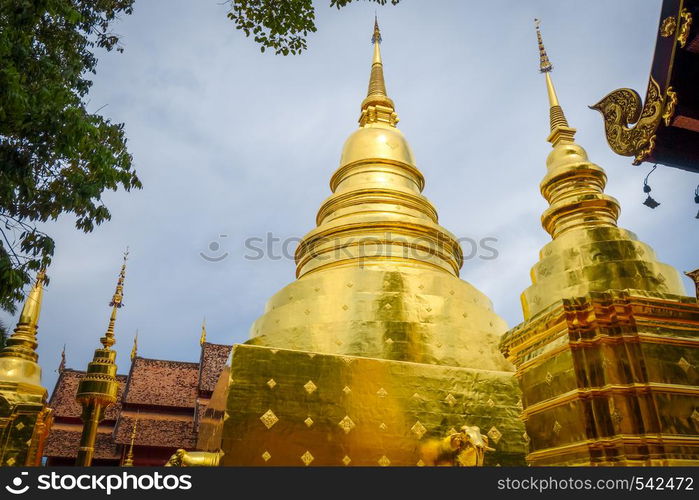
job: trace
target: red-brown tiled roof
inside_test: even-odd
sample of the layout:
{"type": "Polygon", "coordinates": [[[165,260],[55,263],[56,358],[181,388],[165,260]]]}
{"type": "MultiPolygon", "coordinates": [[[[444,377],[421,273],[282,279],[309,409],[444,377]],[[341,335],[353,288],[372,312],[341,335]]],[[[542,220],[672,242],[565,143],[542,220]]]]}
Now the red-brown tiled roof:
{"type": "Polygon", "coordinates": [[[197,387],[199,367],[198,363],[151,359],[136,357],[133,362],[127,386],[125,392],[124,403],[130,405],[141,405],[186,408],[194,408],[197,395],[197,387]]]}
{"type": "Polygon", "coordinates": [[[224,366],[226,365],[232,346],[230,345],[214,344],[205,342],[202,346],[202,351],[200,361],[200,371],[199,390],[203,392],[212,392],[224,366]]]}
{"type": "MultiPolygon", "coordinates": [[[[82,411],[82,407],[76,400],[77,387],[80,380],[85,373],[84,371],[65,369],[60,374],[49,402],[49,407],[53,409],[55,418],[67,417],[65,418],[75,417],[79,418],[82,411]]],[[[119,384],[117,402],[106,409],[105,414],[105,420],[116,420],[121,410],[121,403],[125,384],[127,379],[127,375],[117,375],[117,380],[119,384]]]]}
{"type": "MultiPolygon", "coordinates": [[[[77,430],[52,429],[47,438],[44,450],[44,455],[51,457],[77,457],[77,453],[81,435],[81,431],[77,430]]],[[[113,440],[111,432],[108,433],[98,432],[95,443],[94,459],[120,459],[120,454],[117,445],[113,440]]]]}
{"type": "MultiPolygon", "coordinates": [[[[193,419],[180,416],[157,415],[159,416],[140,415],[138,419],[136,430],[135,446],[147,446],[181,448],[195,448],[194,428],[193,419]]],[[[117,443],[126,445],[130,443],[134,420],[133,416],[122,415],[115,429],[114,436],[117,443]]]]}

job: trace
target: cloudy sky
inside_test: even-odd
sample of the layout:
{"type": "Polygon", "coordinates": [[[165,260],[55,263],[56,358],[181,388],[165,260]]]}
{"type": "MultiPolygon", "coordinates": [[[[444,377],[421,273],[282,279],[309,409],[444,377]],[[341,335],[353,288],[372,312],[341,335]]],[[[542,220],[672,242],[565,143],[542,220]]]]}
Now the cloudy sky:
{"type": "MultiPolygon", "coordinates": [[[[227,7],[216,1],[139,0],[132,16],[125,17],[115,28],[123,37],[124,53],[102,55],[88,106],[125,125],[143,191],[107,193],[105,199],[113,219],[86,236],[74,230],[74,218],[65,216],[45,229],[56,238],[56,250],[40,323],[39,351],[46,387],[53,389],[62,346],[66,344],[68,367],[84,369],[107,326],[110,301],[125,246],[130,246],[124,307],[119,313],[117,332],[119,373],[127,373],[133,336],[138,329],[141,357],[198,361],[200,324],[206,316],[210,342],[230,343],[246,341],[250,324],[262,311],[265,300],[294,278],[294,263],[281,255],[280,243],[273,245],[273,254],[259,260],[246,259],[245,239],[270,235],[282,239],[301,236],[313,227],[317,209],[329,193],[328,182],[338,163],[343,140],[354,130],[369,76],[373,14],[378,9],[387,86],[427,184],[425,194],[438,208],[441,224],[461,238],[497,237],[497,260],[471,259],[465,262],[461,276],[485,292],[512,327],[522,320],[518,294],[529,285],[529,270],[548,237],[538,220],[546,205],[538,190],[548,152],[548,111],[543,77],[539,73],[533,18],[540,17],[560,99],[579,142],[609,175],[607,191],[622,203],[620,223],[656,249],[660,259],[683,271],[696,268],[698,223],[692,195],[699,176],[674,169],[660,168],[650,177],[654,197],[662,204],[654,212],[643,205],[642,182],[650,167],[634,167],[606,146],[600,114],[586,108],[616,87],[632,87],[645,94],[661,0],[561,0],[403,1],[396,7],[359,2],[339,11],[328,7],[329,1],[316,2],[318,32],[309,37],[309,50],[298,57],[264,54],[226,18],[227,7]]],[[[1,316],[13,325],[17,317],[1,316]]]]}

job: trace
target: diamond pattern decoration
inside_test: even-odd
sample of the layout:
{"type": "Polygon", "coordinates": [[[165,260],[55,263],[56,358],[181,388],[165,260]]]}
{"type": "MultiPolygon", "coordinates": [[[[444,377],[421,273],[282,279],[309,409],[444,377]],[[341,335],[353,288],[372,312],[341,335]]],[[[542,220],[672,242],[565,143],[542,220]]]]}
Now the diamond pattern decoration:
{"type": "Polygon", "coordinates": [[[382,398],[386,397],[388,394],[386,390],[382,387],[377,391],[377,395],[382,398]]]}
{"type": "Polygon", "coordinates": [[[382,422],[379,426],[379,429],[386,432],[387,428],[386,424],[382,422]]]}
{"type": "Polygon", "coordinates": [[[394,341],[390,338],[387,338],[385,341],[386,344],[391,345],[392,345],[394,341]]]}
{"type": "Polygon", "coordinates": [[[304,383],[304,388],[308,394],[312,394],[315,390],[316,392],[317,386],[312,382],[314,381],[310,380],[305,384],[304,383]]]}
{"type": "Polygon", "coordinates": [[[350,462],[351,464],[351,459],[349,456],[345,455],[342,460],[342,462],[345,466],[349,466],[350,462]]]}
{"type": "Polygon", "coordinates": [[[344,431],[347,434],[355,427],[354,423],[348,415],[346,415],[338,424],[344,431]]]}
{"type": "Polygon", "coordinates": [[[453,407],[456,402],[456,398],[450,393],[445,397],[445,400],[444,400],[449,406],[453,407]]]}
{"type": "Polygon", "coordinates": [[[421,458],[416,464],[416,466],[420,467],[424,467],[425,465],[424,461],[421,458]]]}
{"type": "Polygon", "coordinates": [[[307,450],[304,454],[300,457],[305,466],[309,466],[314,459],[313,455],[307,450]]]}
{"type": "Polygon", "coordinates": [[[21,431],[25,426],[23,422],[19,422],[15,427],[17,430],[21,431]]]}
{"type": "Polygon", "coordinates": [[[392,307],[390,303],[386,303],[383,307],[385,310],[389,310],[393,308],[392,307]]]}
{"type": "Polygon", "coordinates": [[[418,439],[421,439],[427,430],[422,423],[419,420],[415,422],[415,424],[411,427],[411,431],[416,435],[418,439]]]}
{"type": "Polygon", "coordinates": [[[523,404],[521,398],[517,400],[516,407],[520,408],[518,409],[523,409],[523,404]]]}
{"type": "Polygon", "coordinates": [[[16,459],[14,457],[10,457],[10,458],[6,460],[6,464],[10,466],[12,466],[16,463],[16,459]]]}
{"type": "Polygon", "coordinates": [[[309,415],[304,421],[305,425],[310,428],[312,426],[314,422],[311,418],[309,415]]]}
{"type": "Polygon", "coordinates": [[[487,433],[488,437],[496,444],[501,439],[502,435],[502,434],[494,425],[487,433]]]}
{"type": "Polygon", "coordinates": [[[265,462],[269,461],[271,458],[271,454],[267,451],[265,451],[261,456],[265,462]]]}
{"type": "Polygon", "coordinates": [[[349,395],[351,393],[351,389],[347,386],[345,386],[342,390],[344,394],[349,395]]]}
{"type": "Polygon", "coordinates": [[[412,396],[413,399],[421,399],[421,397],[419,393],[415,392],[412,396]]]}
{"type": "Polygon", "coordinates": [[[522,435],[522,437],[525,443],[530,444],[528,443],[532,440],[531,439],[527,433],[526,430],[522,435]]]}
{"type": "Polygon", "coordinates": [[[547,384],[551,384],[553,379],[553,375],[549,372],[547,372],[545,379],[547,384]]]}
{"type": "Polygon", "coordinates": [[[692,366],[684,357],[681,357],[679,361],[677,363],[683,371],[688,372],[689,370],[692,366]]]}
{"type": "Polygon", "coordinates": [[[278,422],[278,418],[273,412],[270,408],[260,417],[260,419],[265,426],[269,429],[278,422]]]}
{"type": "Polygon", "coordinates": [[[490,407],[493,408],[491,407],[495,406],[495,402],[491,399],[489,399],[486,404],[490,407]]]}
{"type": "Polygon", "coordinates": [[[353,358],[345,356],[342,356],[341,358],[344,363],[349,366],[353,361],[353,358]]]}
{"type": "Polygon", "coordinates": [[[383,467],[385,467],[389,466],[391,462],[390,461],[384,454],[378,461],[378,464],[383,467]]]}
{"type": "Polygon", "coordinates": [[[553,428],[553,430],[555,434],[559,434],[562,428],[562,427],[558,421],[555,421],[553,428]]]}
{"type": "Polygon", "coordinates": [[[272,378],[271,378],[267,381],[266,385],[271,389],[272,389],[277,385],[276,381],[272,378]]]}

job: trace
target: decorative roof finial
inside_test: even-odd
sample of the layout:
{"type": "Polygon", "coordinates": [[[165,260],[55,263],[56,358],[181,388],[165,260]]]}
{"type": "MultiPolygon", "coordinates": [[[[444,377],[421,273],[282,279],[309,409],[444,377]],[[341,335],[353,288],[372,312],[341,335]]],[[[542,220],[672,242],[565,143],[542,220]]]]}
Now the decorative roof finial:
{"type": "Polygon", "coordinates": [[[201,347],[206,341],[206,334],[207,336],[206,327],[206,319],[204,318],[202,323],[200,339],[199,342],[201,347]]]}
{"type": "Polygon", "coordinates": [[[130,442],[130,446],[123,464],[124,467],[130,467],[134,466],[134,462],[133,457],[134,459],[133,449],[136,436],[137,425],[140,414],[141,413],[137,413],[137,415],[133,423],[131,437],[130,442]]]}
{"type": "Polygon", "coordinates": [[[65,369],[66,365],[66,354],[65,352],[66,344],[64,344],[61,354],[61,360],[58,368],[57,371],[60,375],[65,369]]]}
{"type": "Polygon", "coordinates": [[[539,49],[540,59],[540,72],[545,74],[550,108],[550,126],[551,132],[547,140],[554,146],[561,142],[573,142],[576,130],[570,127],[558,100],[557,96],[550,74],[553,68],[544,46],[540,28],[541,21],[535,18],[535,25],[539,49]]]}
{"type": "Polygon", "coordinates": [[[128,246],[123,257],[123,262],[116,286],[115,292],[109,304],[112,308],[112,312],[106,333],[100,340],[105,349],[109,349],[115,343],[114,332],[114,328],[117,314],[117,310],[123,307],[123,291],[126,269],[126,264],[129,253],[128,246]]]}
{"type": "Polygon", "coordinates": [[[130,361],[131,359],[132,363],[137,356],[138,345],[137,343],[138,335],[138,329],[135,334],[132,349],[130,355],[130,361]]]}

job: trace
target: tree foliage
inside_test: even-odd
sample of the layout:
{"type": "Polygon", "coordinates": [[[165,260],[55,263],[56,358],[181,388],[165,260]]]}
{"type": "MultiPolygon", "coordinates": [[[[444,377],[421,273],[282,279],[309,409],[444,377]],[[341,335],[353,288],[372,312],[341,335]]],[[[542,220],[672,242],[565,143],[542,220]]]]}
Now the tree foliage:
{"type": "MultiPolygon", "coordinates": [[[[312,0],[231,0],[231,9],[227,16],[235,22],[236,28],[243,31],[247,37],[253,36],[254,41],[258,43],[262,52],[268,48],[274,50],[276,54],[286,55],[290,54],[297,55],[307,48],[306,36],[310,33],[317,31],[315,23],[315,11],[312,0]]],[[[330,0],[330,6],[340,9],[355,0],[330,0]]],[[[389,2],[394,5],[398,4],[400,0],[367,0],[382,5],[389,2]]]]}
{"type": "Polygon", "coordinates": [[[110,212],[100,199],[104,190],[140,188],[141,184],[132,167],[132,159],[127,150],[124,128],[95,112],[87,111],[86,98],[92,83],[89,77],[96,72],[96,50],[122,50],[118,35],[110,30],[118,16],[132,14],[133,0],[0,0],[0,307],[13,311],[34,271],[49,264],[54,250],[54,241],[50,236],[37,228],[38,224],[67,213],[75,215],[77,229],[87,232],[110,217],[110,212]]]}

